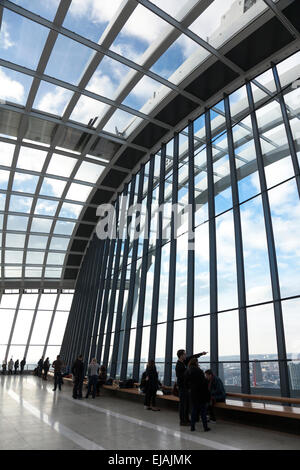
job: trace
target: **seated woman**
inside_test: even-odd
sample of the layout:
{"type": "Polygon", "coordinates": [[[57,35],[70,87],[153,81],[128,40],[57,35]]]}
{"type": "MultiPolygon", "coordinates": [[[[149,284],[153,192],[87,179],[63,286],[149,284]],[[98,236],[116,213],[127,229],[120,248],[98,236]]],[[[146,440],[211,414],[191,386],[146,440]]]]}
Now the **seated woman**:
{"type": "Polygon", "coordinates": [[[103,364],[100,368],[99,377],[98,375],[97,390],[97,396],[100,396],[100,389],[105,383],[107,379],[107,373],[106,368],[103,364]]]}

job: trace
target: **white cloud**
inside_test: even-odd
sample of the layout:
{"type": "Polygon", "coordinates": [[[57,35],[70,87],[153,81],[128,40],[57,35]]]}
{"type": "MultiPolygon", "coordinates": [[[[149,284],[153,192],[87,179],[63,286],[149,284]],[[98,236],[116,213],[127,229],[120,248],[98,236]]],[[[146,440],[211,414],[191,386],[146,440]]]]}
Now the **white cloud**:
{"type": "Polygon", "coordinates": [[[16,80],[11,79],[8,75],[5,74],[3,70],[0,69],[0,80],[1,98],[7,100],[13,100],[19,103],[22,103],[24,98],[24,87],[21,83],[16,80]]]}
{"type": "Polygon", "coordinates": [[[16,44],[11,40],[7,25],[5,21],[2,22],[0,37],[0,48],[7,49],[14,46],[16,44]]]}
{"type": "Polygon", "coordinates": [[[61,114],[68,101],[70,98],[71,92],[60,87],[55,87],[55,90],[52,92],[48,92],[44,94],[37,104],[37,109],[54,114],[61,114]]]}
{"type": "Polygon", "coordinates": [[[101,23],[110,21],[110,20],[116,12],[119,7],[121,3],[121,0],[114,0],[113,2],[110,0],[101,0],[101,2],[98,0],[84,0],[86,1],[78,0],[73,0],[69,12],[73,15],[79,17],[86,16],[92,21],[96,23],[101,23]]]}

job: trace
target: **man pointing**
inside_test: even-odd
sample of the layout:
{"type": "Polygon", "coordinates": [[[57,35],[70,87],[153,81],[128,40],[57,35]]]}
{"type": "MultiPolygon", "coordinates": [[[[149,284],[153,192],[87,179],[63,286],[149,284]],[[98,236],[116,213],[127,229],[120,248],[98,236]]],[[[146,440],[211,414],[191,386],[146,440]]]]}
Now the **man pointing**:
{"type": "Polygon", "coordinates": [[[176,364],[176,371],[177,383],[179,394],[179,407],[180,425],[185,426],[189,425],[189,398],[188,391],[185,386],[184,381],[184,374],[186,370],[187,366],[189,362],[192,358],[199,358],[199,357],[207,354],[207,352],[203,352],[190,356],[186,357],[186,351],[183,349],[179,349],[177,353],[178,360],[176,364]]]}

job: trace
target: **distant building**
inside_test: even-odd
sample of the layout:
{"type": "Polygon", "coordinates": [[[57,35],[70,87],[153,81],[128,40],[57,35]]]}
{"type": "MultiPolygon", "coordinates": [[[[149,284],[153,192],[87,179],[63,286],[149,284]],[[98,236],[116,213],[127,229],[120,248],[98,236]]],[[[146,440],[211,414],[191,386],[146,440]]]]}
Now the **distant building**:
{"type": "Polygon", "coordinates": [[[224,365],[223,363],[219,363],[219,370],[218,375],[220,379],[221,379],[223,383],[225,383],[224,370],[224,365]]]}
{"type": "Polygon", "coordinates": [[[291,383],[293,391],[294,390],[300,390],[300,363],[292,362],[291,361],[288,365],[290,376],[291,383]]]}
{"type": "Polygon", "coordinates": [[[255,387],[258,383],[262,383],[263,381],[263,377],[262,372],[261,363],[257,361],[255,361],[252,363],[253,375],[253,384],[255,387]]]}

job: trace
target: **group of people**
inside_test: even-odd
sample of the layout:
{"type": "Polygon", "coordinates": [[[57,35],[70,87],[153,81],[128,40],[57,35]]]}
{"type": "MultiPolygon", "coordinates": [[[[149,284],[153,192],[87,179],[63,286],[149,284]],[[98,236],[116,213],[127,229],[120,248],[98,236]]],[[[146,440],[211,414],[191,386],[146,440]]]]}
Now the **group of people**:
{"type": "MultiPolygon", "coordinates": [[[[209,369],[204,372],[199,366],[198,358],[208,353],[203,352],[187,357],[185,349],[181,349],[176,352],[178,358],[175,369],[176,373],[176,384],[179,400],[179,408],[180,426],[190,426],[191,431],[195,431],[195,424],[201,420],[205,432],[209,431],[208,422],[216,422],[214,410],[214,406],[216,402],[225,402],[226,394],[224,386],[220,378],[213,374],[212,370],[209,369]]],[[[162,385],[159,379],[154,360],[149,360],[147,367],[142,376],[140,386],[141,391],[145,394],[144,408],[148,410],[161,411],[156,406],[156,396],[157,392],[162,385]]],[[[93,398],[100,395],[100,387],[107,381],[107,371],[104,365],[100,366],[96,358],[93,358],[88,366],[88,384],[85,399],[91,394],[93,398]]],[[[72,395],[74,399],[83,399],[82,392],[85,375],[85,367],[82,354],[80,354],[73,363],[70,371],[73,376],[73,390],[72,395]]],[[[62,370],[66,366],[58,355],[52,366],[54,369],[54,392],[57,388],[61,389],[63,375],[62,370]]],[[[47,381],[47,376],[50,366],[49,358],[41,358],[38,363],[37,375],[47,381]]],[[[12,370],[11,359],[9,363],[9,370],[12,370]]]]}
{"type": "Polygon", "coordinates": [[[44,356],[42,356],[38,362],[37,367],[35,370],[38,377],[42,377],[43,380],[47,380],[47,376],[50,368],[50,364],[49,357],[47,357],[44,361],[44,356]]]}
{"type": "MultiPolygon", "coordinates": [[[[93,358],[88,366],[88,383],[87,392],[85,398],[88,398],[91,393],[93,399],[94,398],[100,395],[100,389],[102,385],[106,383],[107,377],[107,373],[106,368],[103,364],[101,367],[96,358],[93,358]]],[[[82,355],[79,355],[72,365],[71,372],[72,372],[74,385],[73,386],[73,393],[72,395],[74,399],[82,399],[82,391],[85,374],[84,364],[82,355]]]]}
{"type": "Polygon", "coordinates": [[[16,375],[18,372],[19,366],[20,368],[20,374],[22,374],[23,373],[26,362],[25,358],[24,357],[20,363],[18,359],[15,361],[13,361],[12,357],[7,364],[6,360],[3,360],[2,365],[2,375],[6,375],[6,371],[8,374],[9,375],[16,375]]]}
{"type": "Polygon", "coordinates": [[[195,431],[195,425],[199,420],[200,414],[203,426],[205,432],[209,431],[207,415],[208,412],[211,423],[216,421],[214,410],[214,406],[216,402],[225,402],[226,394],[224,386],[220,378],[214,375],[211,368],[203,372],[198,363],[198,358],[208,353],[204,352],[187,357],[185,350],[182,349],[177,351],[178,360],[176,366],[176,372],[179,401],[179,406],[180,426],[186,426],[190,425],[191,431],[195,431]]]}
{"type": "MultiPolygon", "coordinates": [[[[195,431],[196,422],[199,422],[201,416],[203,427],[205,432],[209,431],[207,413],[209,416],[209,421],[215,424],[216,420],[214,410],[214,406],[216,402],[225,402],[226,394],[224,386],[220,378],[213,374],[212,370],[209,369],[203,372],[198,363],[198,358],[208,353],[204,352],[187,357],[185,350],[182,349],[177,351],[178,360],[176,364],[176,382],[179,400],[179,408],[180,426],[190,426],[191,431],[195,431]]],[[[156,406],[156,396],[157,392],[162,385],[159,380],[154,360],[150,360],[145,371],[142,376],[140,386],[141,391],[145,394],[144,407],[147,410],[160,411],[156,406]]]]}
{"type": "MultiPolygon", "coordinates": [[[[100,387],[106,382],[107,376],[106,368],[104,365],[100,366],[95,358],[93,358],[88,367],[88,383],[87,392],[85,398],[88,398],[91,393],[93,399],[94,398],[100,395],[100,387]]],[[[85,375],[85,369],[82,355],[80,354],[74,362],[71,368],[71,372],[73,376],[73,391],[72,395],[74,399],[82,399],[82,392],[85,375]]],[[[65,366],[59,355],[52,365],[54,369],[54,392],[58,387],[61,391],[62,379],[62,370],[65,366]]]]}

